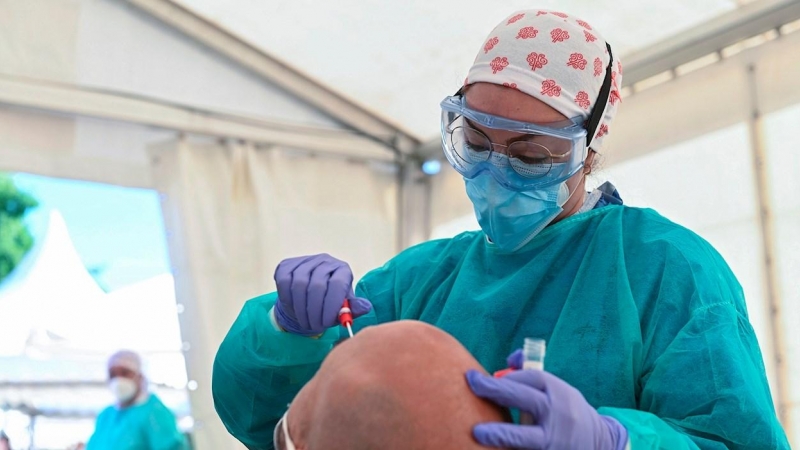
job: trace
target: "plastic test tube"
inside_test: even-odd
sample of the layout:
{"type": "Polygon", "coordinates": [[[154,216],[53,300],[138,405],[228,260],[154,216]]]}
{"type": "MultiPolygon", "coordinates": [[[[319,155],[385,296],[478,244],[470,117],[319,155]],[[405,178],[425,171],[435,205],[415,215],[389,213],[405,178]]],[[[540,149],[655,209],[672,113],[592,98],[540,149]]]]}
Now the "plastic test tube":
{"type": "MultiPolygon", "coordinates": [[[[546,343],[544,339],[530,338],[526,338],[524,342],[523,351],[523,370],[544,370],[544,360],[546,349],[546,343]]],[[[533,425],[534,421],[532,415],[528,413],[522,412],[520,415],[520,424],[525,425],[533,425]]]]}
{"type": "Polygon", "coordinates": [[[544,361],[546,350],[546,343],[544,339],[530,338],[526,338],[524,342],[523,353],[523,369],[527,369],[544,370],[544,361]]]}

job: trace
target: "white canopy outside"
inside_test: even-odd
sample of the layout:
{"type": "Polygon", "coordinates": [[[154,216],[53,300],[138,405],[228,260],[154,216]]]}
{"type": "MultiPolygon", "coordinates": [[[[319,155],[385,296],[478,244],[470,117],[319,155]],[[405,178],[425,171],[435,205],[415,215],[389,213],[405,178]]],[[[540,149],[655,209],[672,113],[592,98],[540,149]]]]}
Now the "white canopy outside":
{"type": "Polygon", "coordinates": [[[109,293],[103,292],[84,267],[71,241],[63,218],[55,210],[50,216],[46,233],[0,288],[0,403],[14,407],[24,406],[41,411],[47,415],[64,417],[93,415],[112,401],[104,385],[107,379],[106,362],[109,355],[122,348],[132,349],[142,354],[148,379],[167,393],[167,401],[179,414],[188,415],[188,399],[184,390],[187,383],[185,364],[181,350],[181,342],[172,277],[168,274],[152,278],[109,293]]]}

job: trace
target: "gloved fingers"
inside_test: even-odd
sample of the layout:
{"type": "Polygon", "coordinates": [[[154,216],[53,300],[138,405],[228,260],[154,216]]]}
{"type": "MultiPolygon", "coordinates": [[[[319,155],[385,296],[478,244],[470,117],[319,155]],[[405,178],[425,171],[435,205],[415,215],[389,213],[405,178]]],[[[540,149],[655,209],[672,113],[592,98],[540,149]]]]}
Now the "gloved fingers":
{"type": "Polygon", "coordinates": [[[326,261],[319,254],[299,264],[292,273],[291,288],[292,302],[296,319],[301,328],[307,330],[311,329],[308,313],[308,305],[307,292],[310,281],[311,274],[314,269],[326,261]]]}
{"type": "Polygon", "coordinates": [[[473,393],[479,397],[489,400],[501,406],[519,409],[530,413],[538,420],[542,420],[549,414],[549,400],[545,394],[539,390],[526,384],[510,379],[515,374],[523,371],[514,372],[502,378],[493,378],[471,369],[467,374],[467,381],[473,393]]]}
{"type": "Polygon", "coordinates": [[[550,384],[559,382],[564,383],[556,376],[541,370],[518,370],[509,374],[504,378],[536,389],[541,392],[547,392],[550,384]]]}
{"type": "MultiPolygon", "coordinates": [[[[289,258],[280,262],[276,268],[274,275],[279,301],[289,308],[288,309],[292,310],[292,294],[291,290],[292,278],[292,274],[297,267],[304,262],[313,257],[314,256],[302,256],[300,257],[289,258]]],[[[294,316],[293,311],[291,316],[294,316]]]]}
{"type": "Polygon", "coordinates": [[[485,446],[504,448],[510,448],[530,450],[542,450],[547,448],[547,439],[543,428],[539,426],[509,424],[505,423],[484,423],[476,425],[473,429],[473,435],[478,442],[485,446]]]}
{"type": "Polygon", "coordinates": [[[600,414],[600,418],[604,424],[605,423],[609,430],[611,436],[614,441],[618,447],[627,443],[629,439],[629,434],[627,428],[623,425],[615,418],[609,416],[601,415],[600,414]]]}
{"type": "MultiPolygon", "coordinates": [[[[350,266],[344,262],[338,262],[341,264],[331,274],[325,299],[324,316],[325,323],[333,326],[339,323],[338,317],[344,301],[352,291],[353,275],[350,266]]],[[[351,303],[350,307],[352,312],[353,305],[351,303]]]]}
{"type": "Polygon", "coordinates": [[[370,301],[366,298],[356,297],[352,289],[351,290],[347,297],[350,303],[350,306],[354,319],[364,315],[368,313],[372,310],[372,305],[370,301]]]}
{"type": "Polygon", "coordinates": [[[323,330],[336,325],[336,316],[344,298],[344,293],[338,295],[339,301],[334,300],[340,290],[333,281],[333,276],[343,265],[341,262],[333,260],[327,260],[315,268],[311,274],[307,291],[308,299],[308,316],[311,327],[315,330],[323,330]]]}
{"type": "Polygon", "coordinates": [[[353,279],[352,271],[349,265],[342,261],[337,261],[338,264],[335,271],[332,272],[330,277],[331,283],[342,289],[341,296],[341,300],[343,301],[348,292],[352,289],[353,279]]]}
{"type": "Polygon", "coordinates": [[[518,370],[522,369],[523,363],[524,358],[522,349],[517,349],[508,356],[507,361],[508,367],[518,370]]]}
{"type": "Polygon", "coordinates": [[[306,255],[297,257],[287,258],[281,261],[276,268],[275,273],[275,278],[285,278],[290,275],[300,264],[306,261],[320,255],[306,255]]]}
{"type": "Polygon", "coordinates": [[[352,274],[348,265],[340,262],[335,269],[331,271],[329,279],[322,309],[323,318],[323,322],[326,328],[334,326],[339,323],[338,317],[350,286],[352,283],[352,274]]]}

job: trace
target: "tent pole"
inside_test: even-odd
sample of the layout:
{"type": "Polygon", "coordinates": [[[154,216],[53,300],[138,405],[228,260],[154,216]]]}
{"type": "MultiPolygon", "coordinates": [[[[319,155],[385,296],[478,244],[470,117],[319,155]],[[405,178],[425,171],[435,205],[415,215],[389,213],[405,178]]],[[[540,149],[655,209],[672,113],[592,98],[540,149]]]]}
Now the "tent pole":
{"type": "Polygon", "coordinates": [[[765,291],[768,310],[769,330],[772,347],[771,361],[775,369],[775,396],[777,403],[778,416],[785,429],[788,438],[792,443],[791,428],[791,407],[788,396],[789,388],[789,376],[786,355],[785,335],[783,325],[780,287],[775,264],[776,252],[774,233],[773,207],[770,198],[767,157],[764,139],[763,120],[759,106],[756,66],[751,64],[747,67],[750,102],[748,125],[751,139],[752,163],[755,179],[760,228],[762,241],[763,269],[765,280],[765,291]]]}

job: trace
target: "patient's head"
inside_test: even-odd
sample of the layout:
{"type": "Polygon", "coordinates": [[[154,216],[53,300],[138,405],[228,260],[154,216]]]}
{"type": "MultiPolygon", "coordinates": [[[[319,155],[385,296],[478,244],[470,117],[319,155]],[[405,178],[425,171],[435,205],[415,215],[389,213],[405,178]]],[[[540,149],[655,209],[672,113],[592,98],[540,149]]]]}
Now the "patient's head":
{"type": "Polygon", "coordinates": [[[466,450],[483,448],[472,439],[472,427],[479,422],[509,421],[507,413],[500,408],[473,395],[467,385],[464,374],[469,369],[483,370],[479,363],[450,335],[432,326],[416,321],[400,321],[367,328],[334,349],[325,360],[316,375],[300,392],[292,403],[287,420],[289,435],[299,450],[351,449],[405,450],[410,448],[422,450],[462,449],[466,450]]]}

